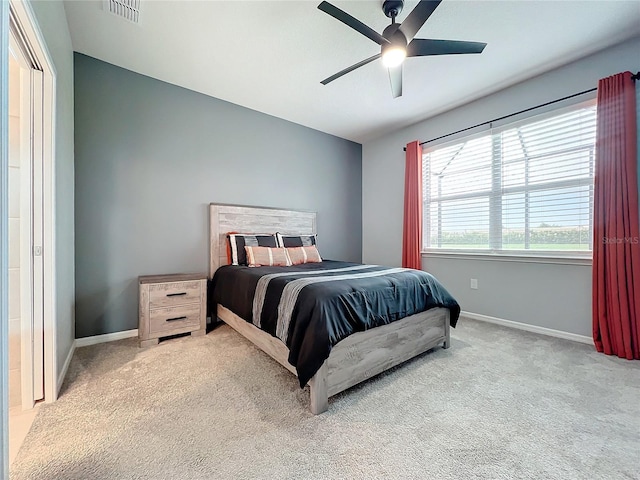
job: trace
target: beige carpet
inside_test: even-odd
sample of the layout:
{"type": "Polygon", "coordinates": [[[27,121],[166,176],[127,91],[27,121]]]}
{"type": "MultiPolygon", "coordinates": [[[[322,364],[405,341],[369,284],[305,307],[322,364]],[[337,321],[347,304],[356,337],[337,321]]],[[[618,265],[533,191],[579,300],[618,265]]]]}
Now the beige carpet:
{"type": "Polygon", "coordinates": [[[330,411],[317,417],[309,413],[307,392],[300,390],[293,376],[225,325],[203,337],[174,339],[145,350],[138,349],[133,339],[77,349],[59,402],[42,407],[12,469],[12,479],[371,479],[640,479],[640,364],[598,354],[588,346],[462,319],[450,350],[437,349],[330,400],[330,411]]]}

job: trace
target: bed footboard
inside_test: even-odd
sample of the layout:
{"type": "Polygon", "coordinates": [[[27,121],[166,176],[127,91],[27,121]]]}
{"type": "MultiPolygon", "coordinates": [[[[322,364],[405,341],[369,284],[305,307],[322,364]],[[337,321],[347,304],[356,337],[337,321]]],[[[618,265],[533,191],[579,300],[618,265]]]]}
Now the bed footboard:
{"type": "MultiPolygon", "coordinates": [[[[393,323],[362,332],[356,333],[339,342],[332,350],[330,356],[323,366],[326,370],[327,382],[327,397],[330,397],[404,362],[441,344],[447,349],[450,343],[449,309],[437,308],[407,317],[393,323]]],[[[313,398],[316,397],[316,405],[323,404],[319,399],[321,388],[312,393],[312,412],[317,414],[327,410],[313,411],[313,398]]],[[[314,377],[311,381],[321,382],[314,377]]],[[[322,369],[318,373],[324,375],[322,369]]]]}
{"type": "MultiPolygon", "coordinates": [[[[450,343],[449,309],[435,308],[380,327],[351,335],[340,342],[333,348],[329,357],[309,382],[310,392],[310,409],[313,414],[320,414],[328,410],[328,398],[441,344],[447,349],[450,343]]],[[[217,311],[218,317],[293,373],[297,374],[295,368],[288,363],[288,349],[281,341],[242,319],[223,306],[218,304],[217,311]]]]}

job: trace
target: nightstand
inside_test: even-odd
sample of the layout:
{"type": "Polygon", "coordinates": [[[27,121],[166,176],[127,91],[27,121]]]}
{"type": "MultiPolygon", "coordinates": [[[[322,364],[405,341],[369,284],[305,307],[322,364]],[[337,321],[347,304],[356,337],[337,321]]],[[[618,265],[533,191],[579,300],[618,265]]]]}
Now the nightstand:
{"type": "Polygon", "coordinates": [[[192,336],[205,335],[206,331],[206,316],[207,276],[203,274],[173,274],[165,275],[139,276],[139,342],[140,348],[157,344],[160,338],[190,332],[192,336]]]}

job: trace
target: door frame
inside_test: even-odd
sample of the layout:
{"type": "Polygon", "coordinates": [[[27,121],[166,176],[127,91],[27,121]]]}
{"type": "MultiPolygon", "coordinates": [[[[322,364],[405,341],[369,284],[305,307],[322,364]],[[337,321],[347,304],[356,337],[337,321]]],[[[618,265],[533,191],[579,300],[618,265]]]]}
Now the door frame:
{"type": "MultiPolygon", "coordinates": [[[[21,35],[19,39],[42,72],[42,160],[43,234],[42,254],[43,274],[43,288],[42,292],[44,352],[43,356],[44,388],[44,401],[48,403],[56,401],[61,382],[57,377],[56,312],[56,280],[55,209],[55,113],[56,71],[31,7],[26,0],[9,0],[10,17],[17,25],[21,35]]],[[[29,252],[32,259],[34,252],[29,252]]]]}
{"type": "MultiPolygon", "coordinates": [[[[8,57],[9,53],[8,48],[0,48],[0,366],[0,426],[0,441],[1,446],[0,459],[0,476],[8,479],[8,406],[9,402],[8,395],[8,122],[8,57]]],[[[8,45],[9,35],[9,4],[3,0],[0,4],[0,45],[8,45]]]]}

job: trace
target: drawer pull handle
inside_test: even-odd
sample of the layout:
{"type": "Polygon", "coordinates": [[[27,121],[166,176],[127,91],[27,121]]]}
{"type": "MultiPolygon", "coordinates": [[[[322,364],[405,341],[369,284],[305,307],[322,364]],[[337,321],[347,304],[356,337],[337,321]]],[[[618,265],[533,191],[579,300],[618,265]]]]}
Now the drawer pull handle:
{"type": "Polygon", "coordinates": [[[165,320],[168,322],[176,321],[180,320],[184,320],[188,318],[185,316],[180,316],[182,317],[169,318],[165,320]]]}
{"type": "Polygon", "coordinates": [[[181,296],[187,295],[187,292],[183,292],[179,293],[175,293],[165,295],[168,297],[181,296]]]}

